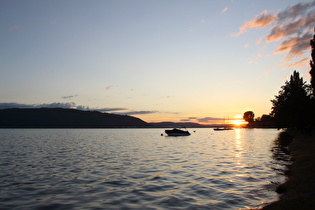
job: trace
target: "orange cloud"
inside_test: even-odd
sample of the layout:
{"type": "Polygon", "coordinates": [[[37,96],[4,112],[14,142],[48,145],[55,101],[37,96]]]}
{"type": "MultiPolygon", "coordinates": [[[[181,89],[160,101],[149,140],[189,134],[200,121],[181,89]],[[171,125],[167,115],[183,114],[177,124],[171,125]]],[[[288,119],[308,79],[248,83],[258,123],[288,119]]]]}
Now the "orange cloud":
{"type": "Polygon", "coordinates": [[[259,38],[256,42],[256,44],[260,44],[264,39],[265,38],[259,38]]]}
{"type": "Polygon", "coordinates": [[[288,36],[301,32],[301,33],[309,26],[314,23],[315,19],[315,14],[309,16],[304,18],[300,18],[294,21],[284,24],[279,23],[279,24],[273,27],[270,33],[266,38],[267,43],[268,42],[277,41],[288,36]]]}
{"type": "Polygon", "coordinates": [[[308,65],[308,60],[310,59],[307,58],[303,58],[305,59],[299,60],[299,61],[294,63],[287,66],[286,69],[293,67],[302,68],[308,65]]]}
{"type": "Polygon", "coordinates": [[[304,34],[303,36],[299,37],[293,37],[281,43],[277,50],[274,51],[275,54],[279,53],[288,52],[288,54],[285,59],[289,59],[295,57],[300,57],[304,55],[304,51],[309,49],[310,44],[309,43],[312,36],[311,34],[304,34]]]}
{"type": "Polygon", "coordinates": [[[305,52],[309,50],[310,45],[309,43],[312,36],[314,26],[315,18],[315,0],[305,3],[298,3],[287,8],[277,13],[271,13],[266,10],[261,13],[251,20],[242,25],[238,33],[232,36],[236,37],[244,33],[250,28],[264,28],[267,26],[272,25],[270,32],[267,36],[262,39],[260,38],[255,44],[260,44],[264,39],[266,43],[275,41],[284,40],[275,51],[274,49],[274,54],[283,53],[287,53],[283,63],[288,65],[287,68],[296,66],[300,67],[304,66],[304,59],[298,62],[292,64],[288,64],[295,58],[304,56],[305,52]]]}
{"type": "Polygon", "coordinates": [[[234,37],[236,37],[246,32],[247,28],[256,28],[260,27],[264,28],[269,25],[273,23],[276,20],[277,16],[272,14],[268,14],[268,13],[267,9],[260,14],[255,17],[255,18],[250,21],[246,22],[244,25],[239,28],[239,32],[236,34],[231,35],[234,37]]]}
{"type": "Polygon", "coordinates": [[[221,14],[223,14],[227,12],[228,10],[228,8],[224,8],[221,12],[221,14]]]}

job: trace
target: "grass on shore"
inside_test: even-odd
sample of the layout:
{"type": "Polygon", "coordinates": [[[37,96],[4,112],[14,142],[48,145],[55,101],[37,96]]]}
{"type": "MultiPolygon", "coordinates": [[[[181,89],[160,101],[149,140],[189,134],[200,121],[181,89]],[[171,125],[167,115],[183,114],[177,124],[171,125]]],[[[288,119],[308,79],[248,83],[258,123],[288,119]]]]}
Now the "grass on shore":
{"type": "Polygon", "coordinates": [[[295,131],[287,131],[295,137],[292,142],[289,146],[289,150],[291,155],[292,163],[289,167],[287,172],[288,180],[277,188],[277,192],[280,193],[280,200],[264,207],[263,210],[303,210],[315,209],[315,133],[311,136],[299,133],[295,131]]]}

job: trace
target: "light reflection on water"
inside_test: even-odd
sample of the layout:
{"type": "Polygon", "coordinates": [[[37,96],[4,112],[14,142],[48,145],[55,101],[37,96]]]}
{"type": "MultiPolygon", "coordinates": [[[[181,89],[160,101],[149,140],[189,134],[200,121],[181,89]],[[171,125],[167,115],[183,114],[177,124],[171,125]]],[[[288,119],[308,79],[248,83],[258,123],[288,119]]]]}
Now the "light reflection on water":
{"type": "Polygon", "coordinates": [[[215,132],[210,129],[195,129],[191,136],[183,137],[172,137],[160,136],[164,129],[10,129],[0,129],[0,207],[9,209],[62,208],[137,209],[141,208],[164,209],[223,209],[256,208],[277,199],[277,195],[274,191],[275,187],[272,183],[281,182],[284,178],[279,176],[273,168],[277,168],[277,162],[272,159],[271,149],[279,131],[268,129],[237,129],[230,131],[215,132]]]}

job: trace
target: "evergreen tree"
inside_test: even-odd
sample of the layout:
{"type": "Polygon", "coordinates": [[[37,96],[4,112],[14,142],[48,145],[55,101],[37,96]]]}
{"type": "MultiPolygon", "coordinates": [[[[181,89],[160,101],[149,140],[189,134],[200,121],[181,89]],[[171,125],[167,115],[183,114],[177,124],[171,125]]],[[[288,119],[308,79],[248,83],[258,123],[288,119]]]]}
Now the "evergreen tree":
{"type": "Polygon", "coordinates": [[[311,82],[310,80],[311,84],[313,93],[313,97],[315,93],[315,62],[314,64],[315,60],[315,35],[312,37],[314,38],[310,40],[310,44],[312,49],[311,55],[312,59],[310,61],[310,65],[311,69],[309,73],[310,73],[311,77],[311,82]]]}
{"type": "Polygon", "coordinates": [[[302,77],[300,77],[299,72],[295,71],[290,77],[290,81],[286,81],[284,86],[282,86],[280,91],[278,95],[271,101],[273,105],[272,108],[271,116],[274,117],[275,121],[279,127],[285,127],[304,126],[310,123],[309,113],[310,109],[310,100],[309,85],[304,82],[302,77]]]}

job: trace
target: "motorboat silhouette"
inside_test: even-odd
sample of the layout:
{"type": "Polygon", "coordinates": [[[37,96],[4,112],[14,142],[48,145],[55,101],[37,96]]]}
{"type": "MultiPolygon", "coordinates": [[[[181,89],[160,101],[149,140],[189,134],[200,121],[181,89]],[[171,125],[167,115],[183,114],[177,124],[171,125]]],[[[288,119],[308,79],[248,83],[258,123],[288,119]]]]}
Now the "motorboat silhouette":
{"type": "Polygon", "coordinates": [[[169,136],[189,136],[190,134],[187,130],[177,129],[179,128],[175,128],[171,130],[165,130],[165,133],[169,136]]]}

